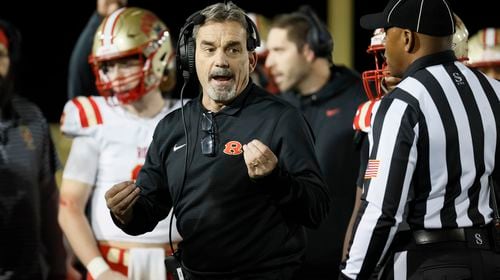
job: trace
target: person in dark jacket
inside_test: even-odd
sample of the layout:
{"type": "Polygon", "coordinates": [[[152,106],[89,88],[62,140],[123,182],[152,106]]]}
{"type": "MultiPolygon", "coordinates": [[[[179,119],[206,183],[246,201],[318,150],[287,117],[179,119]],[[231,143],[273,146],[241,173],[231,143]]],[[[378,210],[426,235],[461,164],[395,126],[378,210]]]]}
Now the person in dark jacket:
{"type": "Polygon", "coordinates": [[[34,104],[15,93],[14,82],[20,58],[20,42],[21,37],[19,31],[10,23],[0,20],[0,237],[0,279],[25,279],[29,280],[56,279],[66,279],[66,254],[63,243],[62,233],[57,221],[59,194],[55,178],[55,173],[59,163],[55,151],[50,135],[48,125],[39,108],[34,104]]]}
{"type": "Polygon", "coordinates": [[[177,227],[183,238],[176,254],[181,262],[185,279],[290,279],[300,263],[306,247],[304,227],[318,227],[329,211],[330,195],[324,181],[315,155],[312,132],[300,112],[289,104],[270,94],[254,84],[248,74],[255,69],[257,58],[255,49],[259,44],[259,35],[252,21],[239,7],[230,2],[211,5],[189,17],[180,34],[177,54],[183,76],[188,80],[196,75],[202,94],[166,117],[158,124],[144,164],[135,183],[125,182],[113,186],[105,195],[113,219],[126,233],[136,235],[152,230],[161,219],[165,218],[172,207],[177,218],[177,227]]]}
{"type": "Polygon", "coordinates": [[[359,153],[353,141],[354,135],[352,124],[358,105],[366,100],[359,74],[345,67],[334,65],[332,61],[333,41],[329,32],[309,7],[305,6],[296,12],[278,16],[271,25],[267,39],[268,55],[266,62],[281,92],[280,96],[301,110],[310,124],[315,135],[316,153],[321,168],[332,196],[332,206],[328,218],[318,229],[307,229],[308,245],[304,263],[296,275],[296,279],[335,279],[338,275],[344,236],[353,207],[356,189],[356,179],[359,167],[359,153]]]}

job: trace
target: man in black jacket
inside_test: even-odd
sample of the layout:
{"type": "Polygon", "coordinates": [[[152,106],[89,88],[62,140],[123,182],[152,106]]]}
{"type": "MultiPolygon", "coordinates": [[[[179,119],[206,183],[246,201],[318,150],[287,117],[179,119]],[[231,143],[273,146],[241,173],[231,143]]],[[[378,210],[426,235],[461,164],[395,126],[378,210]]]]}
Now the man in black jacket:
{"type": "Polygon", "coordinates": [[[106,194],[106,200],[116,224],[129,234],[140,234],[152,230],[159,221],[167,216],[170,208],[174,207],[178,229],[183,238],[178,249],[185,275],[189,279],[289,279],[300,263],[306,244],[303,226],[317,227],[328,213],[330,198],[315,157],[312,134],[305,120],[295,108],[271,95],[252,83],[248,74],[255,69],[257,58],[254,48],[259,45],[259,37],[254,25],[241,9],[231,3],[218,3],[192,15],[182,29],[179,41],[178,59],[185,78],[196,75],[201,86],[202,95],[186,104],[182,110],[175,111],[160,122],[155,132],[147,157],[136,182],[123,182],[112,187],[106,194]]]}
{"type": "Polygon", "coordinates": [[[305,257],[305,262],[294,278],[299,279],[334,279],[338,276],[343,240],[354,203],[357,176],[359,167],[359,154],[353,142],[354,136],[352,125],[357,106],[366,100],[359,74],[344,67],[333,65],[332,60],[333,42],[330,34],[311,9],[304,7],[297,12],[282,15],[276,18],[272,24],[266,41],[269,52],[266,63],[275,78],[283,98],[301,110],[310,124],[315,135],[316,155],[332,196],[332,206],[326,221],[317,229],[307,229],[308,245],[305,257]]]}

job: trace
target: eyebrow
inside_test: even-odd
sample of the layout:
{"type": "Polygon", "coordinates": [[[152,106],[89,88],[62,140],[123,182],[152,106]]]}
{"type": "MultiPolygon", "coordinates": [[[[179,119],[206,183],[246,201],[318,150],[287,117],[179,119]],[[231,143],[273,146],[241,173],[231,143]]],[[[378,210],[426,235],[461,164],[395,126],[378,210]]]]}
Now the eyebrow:
{"type": "MultiPolygon", "coordinates": [[[[228,41],[224,46],[224,48],[239,46],[240,46],[243,44],[239,41],[228,41]]],[[[214,42],[210,41],[202,40],[200,44],[203,45],[213,46],[215,45],[214,42]]]]}

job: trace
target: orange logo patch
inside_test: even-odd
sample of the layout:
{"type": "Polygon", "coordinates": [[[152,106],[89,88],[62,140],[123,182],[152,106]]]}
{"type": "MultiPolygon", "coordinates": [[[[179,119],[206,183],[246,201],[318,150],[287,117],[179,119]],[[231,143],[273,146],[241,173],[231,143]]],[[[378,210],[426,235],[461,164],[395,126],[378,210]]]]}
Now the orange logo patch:
{"type": "Polygon", "coordinates": [[[230,141],[226,143],[223,152],[228,155],[233,155],[233,156],[241,154],[243,152],[241,143],[237,141],[230,141]]]}

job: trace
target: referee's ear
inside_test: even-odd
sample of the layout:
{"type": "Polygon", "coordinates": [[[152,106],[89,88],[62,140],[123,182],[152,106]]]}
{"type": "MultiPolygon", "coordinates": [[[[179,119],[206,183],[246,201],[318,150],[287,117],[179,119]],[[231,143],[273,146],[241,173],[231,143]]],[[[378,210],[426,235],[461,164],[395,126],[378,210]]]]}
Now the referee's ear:
{"type": "Polygon", "coordinates": [[[407,53],[411,53],[414,52],[415,47],[416,35],[417,37],[416,33],[408,29],[404,29],[402,33],[403,39],[404,37],[405,48],[404,48],[407,53]]]}

